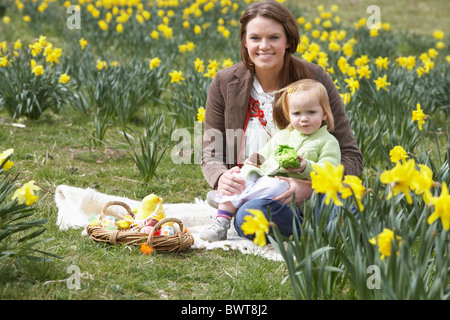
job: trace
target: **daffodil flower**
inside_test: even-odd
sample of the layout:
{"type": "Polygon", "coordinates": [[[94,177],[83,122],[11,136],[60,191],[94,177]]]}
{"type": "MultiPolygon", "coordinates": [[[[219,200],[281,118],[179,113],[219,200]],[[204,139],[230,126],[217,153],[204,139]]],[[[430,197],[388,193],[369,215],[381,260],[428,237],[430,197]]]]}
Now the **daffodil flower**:
{"type": "Polygon", "coordinates": [[[450,196],[447,184],[444,181],[442,184],[441,195],[438,197],[430,197],[430,203],[434,208],[434,212],[429,216],[427,220],[428,224],[431,224],[439,218],[440,218],[443,225],[446,231],[450,231],[450,196]]]}
{"type": "Polygon", "coordinates": [[[390,170],[383,172],[380,176],[380,181],[386,184],[390,184],[392,189],[389,194],[387,200],[396,195],[400,192],[404,193],[409,204],[413,203],[410,194],[409,189],[412,185],[414,179],[419,173],[416,168],[416,164],[414,159],[411,159],[403,163],[397,162],[394,168],[390,170]]]}
{"type": "Polygon", "coordinates": [[[198,107],[197,119],[199,123],[202,123],[205,119],[205,109],[201,107],[199,109],[198,107]]]}
{"type": "Polygon", "coordinates": [[[35,183],[35,181],[31,180],[18,189],[17,189],[13,195],[12,200],[18,199],[16,200],[21,204],[25,203],[28,206],[32,204],[38,200],[38,198],[34,193],[34,191],[41,189],[33,183],[35,183]]]}
{"type": "Polygon", "coordinates": [[[14,162],[9,160],[5,162],[5,161],[14,151],[14,149],[10,148],[0,153],[0,167],[3,163],[3,170],[6,171],[10,169],[14,164],[14,162]]]}
{"type": "Polygon", "coordinates": [[[182,76],[182,71],[177,71],[175,70],[169,73],[169,74],[171,77],[171,83],[177,82],[177,83],[181,84],[181,81],[184,80],[185,80],[182,76]]]}
{"type": "Polygon", "coordinates": [[[247,209],[247,211],[253,215],[248,215],[244,217],[244,223],[242,223],[241,228],[245,235],[255,234],[254,243],[262,247],[266,245],[266,239],[265,234],[269,232],[269,223],[266,218],[262,211],[255,209],[247,209]]]}
{"type": "Polygon", "coordinates": [[[156,57],[152,59],[151,60],[149,64],[149,68],[152,70],[160,65],[161,61],[158,57],[156,57]]]}
{"type": "Polygon", "coordinates": [[[67,84],[70,80],[70,76],[65,73],[63,73],[60,77],[58,81],[58,83],[67,84]]]}
{"type": "Polygon", "coordinates": [[[412,111],[412,121],[418,121],[418,124],[419,130],[422,130],[422,126],[425,122],[425,120],[427,117],[428,116],[424,114],[420,104],[418,103],[417,102],[416,109],[417,110],[412,111]]]}
{"type": "MultiPolygon", "coordinates": [[[[394,241],[394,233],[391,229],[384,228],[382,232],[375,237],[371,238],[368,242],[374,245],[378,245],[379,251],[381,255],[380,259],[382,260],[387,256],[391,256],[391,251],[392,241],[394,241]]],[[[396,235],[395,239],[400,242],[399,243],[399,247],[401,244],[401,237],[396,235]]]]}
{"type": "Polygon", "coordinates": [[[381,88],[387,91],[386,85],[387,86],[392,84],[389,82],[387,82],[387,75],[382,76],[384,77],[379,77],[373,82],[375,83],[377,87],[377,91],[379,91],[381,88]]]}
{"type": "Polygon", "coordinates": [[[366,189],[362,184],[362,181],[356,176],[350,175],[346,175],[344,178],[343,183],[342,198],[346,200],[349,196],[354,195],[360,211],[364,211],[364,207],[361,201],[361,200],[366,189]]]}
{"type": "Polygon", "coordinates": [[[312,188],[318,193],[324,193],[326,197],[325,200],[325,204],[329,205],[331,200],[333,200],[334,204],[339,206],[343,205],[338,197],[338,193],[341,193],[343,189],[343,184],[342,180],[344,171],[344,168],[342,164],[340,164],[336,167],[332,165],[328,162],[323,166],[316,164],[312,166],[314,170],[311,174],[311,184],[312,188]]]}
{"type": "Polygon", "coordinates": [[[395,146],[392,150],[391,148],[389,155],[390,155],[390,160],[394,163],[400,160],[404,160],[409,157],[408,156],[407,152],[405,151],[403,147],[399,146],[395,146]]]}

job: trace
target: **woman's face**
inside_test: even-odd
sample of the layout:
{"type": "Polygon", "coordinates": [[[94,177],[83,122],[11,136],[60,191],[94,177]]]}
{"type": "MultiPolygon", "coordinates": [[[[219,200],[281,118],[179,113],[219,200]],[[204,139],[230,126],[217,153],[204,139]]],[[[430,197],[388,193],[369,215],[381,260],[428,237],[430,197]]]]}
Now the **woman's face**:
{"type": "Polygon", "coordinates": [[[254,64],[256,71],[261,70],[279,72],[283,65],[285,52],[288,47],[287,42],[287,38],[284,30],[283,25],[272,19],[266,18],[258,15],[257,17],[249,21],[246,27],[246,32],[245,47],[246,47],[250,58],[254,64]]]}

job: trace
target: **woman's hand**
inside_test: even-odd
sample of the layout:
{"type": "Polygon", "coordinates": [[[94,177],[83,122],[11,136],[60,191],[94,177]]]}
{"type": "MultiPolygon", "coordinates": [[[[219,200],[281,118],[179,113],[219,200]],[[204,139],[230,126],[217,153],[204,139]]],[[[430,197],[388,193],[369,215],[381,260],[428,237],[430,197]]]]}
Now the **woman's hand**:
{"type": "Polygon", "coordinates": [[[295,194],[295,201],[297,206],[299,204],[311,197],[313,190],[311,187],[311,181],[302,180],[288,177],[277,176],[278,179],[286,181],[290,185],[289,189],[280,195],[274,198],[273,200],[278,201],[284,204],[288,205],[292,203],[293,199],[293,195],[295,194]]]}
{"type": "Polygon", "coordinates": [[[245,180],[233,174],[235,173],[239,173],[240,169],[237,165],[222,174],[219,179],[217,191],[224,195],[229,195],[240,194],[245,188],[245,180]]]}

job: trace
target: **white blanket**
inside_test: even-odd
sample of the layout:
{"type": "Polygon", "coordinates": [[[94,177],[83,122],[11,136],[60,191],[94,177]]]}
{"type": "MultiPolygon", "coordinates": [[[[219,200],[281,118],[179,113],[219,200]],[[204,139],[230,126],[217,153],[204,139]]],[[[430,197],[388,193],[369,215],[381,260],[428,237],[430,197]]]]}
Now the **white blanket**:
{"type": "MultiPolygon", "coordinates": [[[[261,248],[249,240],[238,236],[234,228],[230,228],[227,240],[210,243],[199,238],[199,234],[205,227],[209,226],[216,214],[216,209],[211,207],[204,201],[196,199],[194,203],[162,204],[167,217],[174,217],[180,219],[194,237],[194,243],[191,248],[194,249],[208,249],[239,250],[245,254],[252,254],[259,255],[270,260],[283,261],[278,252],[269,244],[265,247],[261,248]]],[[[57,224],[61,230],[67,230],[70,228],[83,228],[82,234],[86,235],[86,228],[90,216],[99,215],[107,202],[117,200],[124,202],[132,208],[141,206],[141,202],[136,200],[104,194],[88,188],[84,189],[64,185],[60,185],[56,188],[55,195],[55,202],[58,209],[57,224]]],[[[109,206],[105,215],[122,216],[125,214],[125,209],[120,206],[109,206]]]]}

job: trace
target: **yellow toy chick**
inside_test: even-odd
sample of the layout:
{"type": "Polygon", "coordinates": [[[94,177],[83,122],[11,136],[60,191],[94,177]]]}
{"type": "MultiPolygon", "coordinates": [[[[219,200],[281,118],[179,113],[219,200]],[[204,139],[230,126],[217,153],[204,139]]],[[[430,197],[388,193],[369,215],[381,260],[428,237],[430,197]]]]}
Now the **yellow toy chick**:
{"type": "Polygon", "coordinates": [[[154,194],[150,194],[143,199],[141,207],[135,216],[135,220],[140,221],[145,220],[149,218],[155,219],[155,220],[159,221],[165,218],[165,212],[162,205],[163,199],[154,194]]]}

